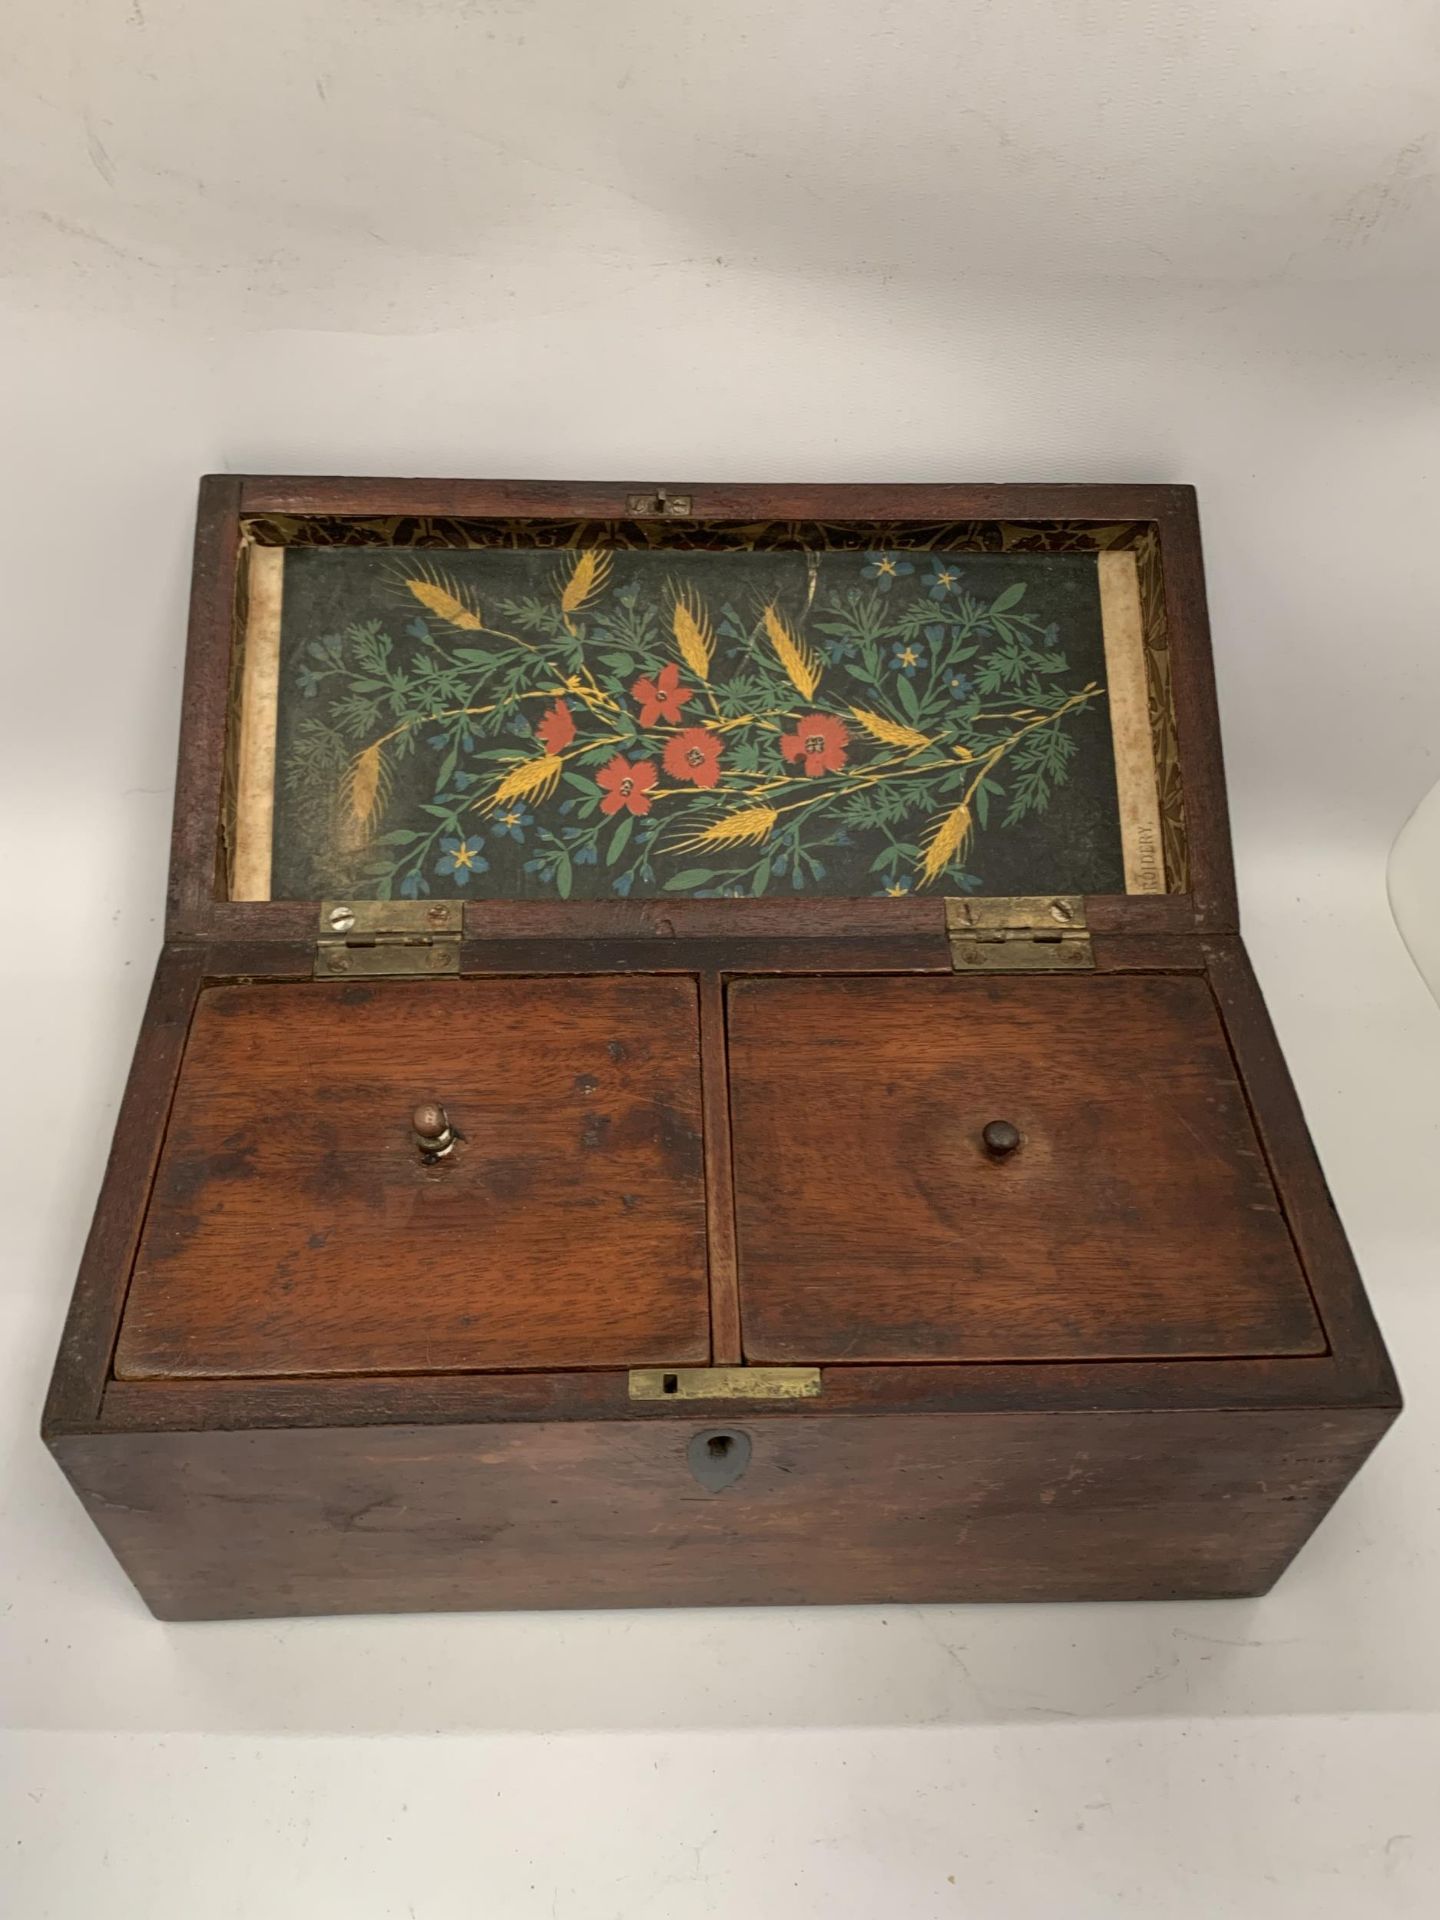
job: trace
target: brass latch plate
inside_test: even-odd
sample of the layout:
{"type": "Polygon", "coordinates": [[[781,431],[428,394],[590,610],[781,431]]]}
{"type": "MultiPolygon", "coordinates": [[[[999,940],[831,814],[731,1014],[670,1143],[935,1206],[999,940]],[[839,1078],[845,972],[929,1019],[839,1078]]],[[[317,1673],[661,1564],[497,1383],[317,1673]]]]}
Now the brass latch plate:
{"type": "Polygon", "coordinates": [[[817,1367],[734,1367],[650,1368],[632,1370],[629,1374],[629,1396],[631,1400],[680,1401],[708,1400],[784,1401],[817,1397],[821,1394],[821,1373],[817,1367]]]}
{"type": "Polygon", "coordinates": [[[627,514],[647,518],[659,517],[682,518],[690,515],[692,508],[692,495],[672,493],[661,487],[649,492],[628,494],[626,500],[627,514]]]}
{"type": "Polygon", "coordinates": [[[357,978],[458,975],[463,911],[460,901],[405,902],[354,901],[322,903],[314,969],[315,978],[357,978]]]}
{"type": "Polygon", "coordinates": [[[1094,961],[1083,896],[1017,896],[946,899],[946,923],[954,971],[1070,971],[1094,969],[1094,961]]]}

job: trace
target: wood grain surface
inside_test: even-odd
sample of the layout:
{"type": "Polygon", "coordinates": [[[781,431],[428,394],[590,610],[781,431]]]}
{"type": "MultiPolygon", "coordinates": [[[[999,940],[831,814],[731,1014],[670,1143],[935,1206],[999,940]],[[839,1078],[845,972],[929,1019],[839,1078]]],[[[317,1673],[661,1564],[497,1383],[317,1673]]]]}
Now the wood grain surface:
{"type": "Polygon", "coordinates": [[[183,1619],[411,1610],[718,1604],[1209,1598],[1265,1591],[1313,1529],[1389,1421],[1382,1411],[1285,1410],[1176,1413],[1001,1413],[964,1416],[810,1415],[779,1421],[752,1415],[590,1423],[67,1436],[54,1443],[62,1464],[126,1570],[160,1617],[183,1619]],[[752,1440],[751,1462],[738,1482],[717,1494],[699,1486],[686,1463],[694,1435],[730,1424],[752,1440]]]}
{"type": "Polygon", "coordinates": [[[1312,1353],[1326,1345],[1246,1104],[1209,987],[1200,977],[1094,975],[1088,977],[748,980],[729,988],[729,1026],[743,1338],[754,1361],[1015,1360],[1312,1353]],[[990,1120],[1011,1121],[1022,1135],[1019,1150],[999,1161],[985,1150],[981,1133],[990,1120]]]}
{"type": "Polygon", "coordinates": [[[200,950],[167,944],[159,958],[116,1124],[109,1156],[55,1362],[42,1420],[46,1435],[88,1425],[99,1419],[129,1277],[148,1202],[193,1013],[204,978],[204,957],[200,950]]]}
{"type": "Polygon", "coordinates": [[[167,937],[181,936],[199,927],[226,891],[222,819],[227,740],[231,718],[231,685],[240,581],[240,478],[227,475],[207,475],[199,482],[167,892],[167,937]]]}
{"type": "Polygon", "coordinates": [[[233,985],[205,991],[195,1017],[123,1320],[115,1365],[118,1377],[436,1372],[465,1368],[620,1367],[708,1359],[709,1325],[696,986],[692,980],[606,978],[233,985]],[[426,1165],[410,1132],[413,1107],[439,1099],[464,1139],[449,1157],[426,1165]]]}
{"type": "Polygon", "coordinates": [[[725,989],[722,977],[710,973],[699,980],[708,1213],[708,1247],[712,1365],[737,1365],[743,1361],[735,1235],[734,1191],[730,1147],[728,1069],[725,1027],[725,989]]]}
{"type": "Polygon", "coordinates": [[[201,486],[170,882],[169,933],[46,1409],[46,1437],[81,1499],[154,1610],[168,1618],[526,1606],[1214,1597],[1262,1592],[1286,1565],[1395,1414],[1399,1393],[1239,937],[1195,495],[1183,487],[672,485],[702,521],[1148,521],[1158,537],[1191,866],[1188,894],[1091,898],[1096,972],[1083,978],[954,979],[939,900],[471,902],[458,980],[313,983],[314,903],[226,900],[223,804],[245,516],[282,513],[606,520],[655,484],[215,477],[201,486]],[[630,1403],[625,1368],[735,1358],[825,1365],[822,1399],[773,1409],[630,1403]],[[709,1493],[686,1465],[695,1433],[734,1423],[754,1449],[735,1485],[709,1493]],[[412,1107],[440,1099],[465,1138],[454,1156],[427,1166],[409,1132],[412,1107]],[[1013,1120],[1021,1147],[997,1161],[979,1143],[988,1119],[1013,1120]]]}

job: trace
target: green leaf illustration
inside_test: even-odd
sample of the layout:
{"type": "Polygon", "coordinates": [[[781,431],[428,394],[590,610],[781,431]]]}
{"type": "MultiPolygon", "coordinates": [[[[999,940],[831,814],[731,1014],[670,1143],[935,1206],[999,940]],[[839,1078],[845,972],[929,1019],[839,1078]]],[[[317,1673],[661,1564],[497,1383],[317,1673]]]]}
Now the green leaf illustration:
{"type": "Polygon", "coordinates": [[[511,898],[816,891],[841,898],[936,886],[926,861],[939,827],[963,800],[972,815],[965,886],[1077,866],[1076,886],[1100,892],[1122,884],[1117,826],[1073,840],[1059,795],[1071,780],[1114,810],[1108,729],[1086,718],[1104,702],[1105,661],[1085,538],[1072,554],[967,553],[957,569],[942,542],[909,548],[907,571],[875,583],[865,545],[803,552],[762,539],[746,551],[597,547],[582,573],[564,545],[487,551],[378,549],[344,558],[297,550],[295,594],[287,572],[275,834],[276,898],[429,897],[454,891],[440,867],[442,835],[471,835],[483,845],[483,869],[468,875],[471,897],[511,898]],[[686,847],[721,860],[719,868],[686,865],[686,847]],[[1002,863],[984,857],[1018,829],[1002,863]],[[911,650],[912,672],[895,667],[896,647],[911,650]],[[642,676],[659,698],[631,692],[642,676]]]}

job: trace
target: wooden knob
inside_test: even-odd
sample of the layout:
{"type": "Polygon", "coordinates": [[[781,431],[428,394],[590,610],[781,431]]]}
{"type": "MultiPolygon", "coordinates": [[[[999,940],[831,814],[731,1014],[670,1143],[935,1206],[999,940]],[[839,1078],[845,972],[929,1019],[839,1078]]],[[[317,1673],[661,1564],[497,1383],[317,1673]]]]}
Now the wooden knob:
{"type": "Polygon", "coordinates": [[[1011,1122],[1004,1120],[993,1120],[985,1125],[982,1134],[983,1143],[987,1151],[996,1158],[1004,1158],[1014,1153],[1021,1144],[1021,1133],[1011,1122]]]}
{"type": "Polygon", "coordinates": [[[458,1139],[444,1107],[439,1102],[421,1102],[412,1112],[412,1128],[416,1144],[424,1160],[429,1163],[449,1154],[458,1139]]]}
{"type": "Polygon", "coordinates": [[[437,1102],[423,1102],[415,1107],[412,1117],[413,1130],[420,1139],[428,1141],[439,1141],[449,1130],[449,1121],[444,1107],[437,1102]]]}

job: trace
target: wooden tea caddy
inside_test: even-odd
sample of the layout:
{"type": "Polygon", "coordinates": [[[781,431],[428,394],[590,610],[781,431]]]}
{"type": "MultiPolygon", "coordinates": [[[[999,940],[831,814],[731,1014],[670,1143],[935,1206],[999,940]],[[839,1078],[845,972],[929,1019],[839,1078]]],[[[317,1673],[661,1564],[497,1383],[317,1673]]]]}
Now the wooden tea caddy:
{"type": "MultiPolygon", "coordinates": [[[[218,476],[202,482],[165,941],[45,1411],[46,1442],[153,1611],[174,1619],[394,1610],[757,1603],[1184,1598],[1255,1595],[1276,1580],[1397,1413],[1399,1395],[1239,934],[1194,495],[1174,486],[636,486],[218,476]],[[295,551],[383,549],[482,657],[486,634],[445,567],[463,552],[539,547],[561,565],[634,553],[865,554],[873,587],[942,576],[969,556],[1069,553],[1108,573],[1105,640],[1129,630],[1107,688],[1114,755],[1143,770],[1123,817],[1125,880],[1109,892],[958,893],[897,878],[892,897],[681,897],[477,898],[432,876],[412,898],[270,898],[279,580],[295,551]]],[[[841,736],[880,769],[936,766],[911,698],[898,643],[869,702],[826,730],[812,714],[823,660],[792,603],[767,627],[755,604],[734,617],[795,681],[795,732],[755,747],[760,791],[809,805],[800,769],[837,772],[841,736]]],[[[698,698],[714,619],[671,582],[653,659],[676,665],[682,603],[700,623],[698,698]]],[[[548,691],[583,719],[667,698],[653,662],[646,694],[548,691]]],[[[724,729],[718,717],[694,756],[697,805],[724,729]]],[[[439,865],[474,860],[462,816],[439,865]]],[[[578,828],[541,836],[555,867],[578,828]]],[[[616,827],[632,806],[611,763],[616,827]]]]}

